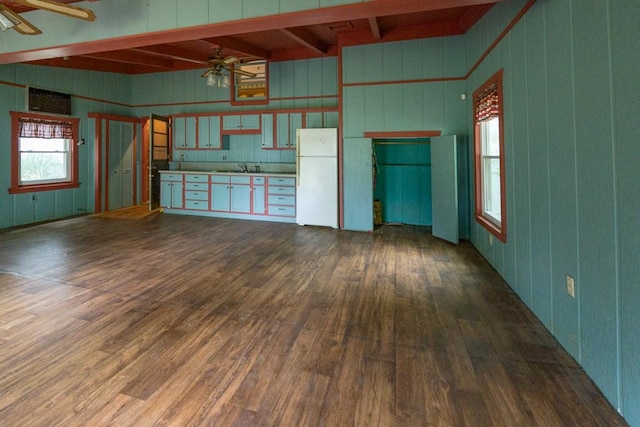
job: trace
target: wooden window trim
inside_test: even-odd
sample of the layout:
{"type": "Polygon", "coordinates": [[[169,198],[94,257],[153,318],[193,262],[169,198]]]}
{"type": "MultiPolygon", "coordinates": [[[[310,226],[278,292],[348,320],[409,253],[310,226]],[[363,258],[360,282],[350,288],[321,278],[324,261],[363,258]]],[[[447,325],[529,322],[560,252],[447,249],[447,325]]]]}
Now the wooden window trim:
{"type": "Polygon", "coordinates": [[[11,130],[11,186],[8,190],[9,194],[16,194],[78,188],[80,186],[78,174],[78,149],[77,144],[79,132],[79,119],[75,118],[55,116],[40,114],[10,111],[12,123],[11,130]],[[46,120],[63,121],[71,123],[73,130],[73,135],[70,148],[71,154],[71,180],[64,182],[56,183],[21,185],[20,182],[19,157],[19,140],[18,135],[19,119],[27,117],[46,120]]]}
{"type": "Polygon", "coordinates": [[[236,95],[235,82],[236,81],[235,74],[232,67],[230,74],[230,103],[232,106],[261,105],[265,105],[269,104],[270,100],[269,95],[269,88],[270,84],[269,77],[269,61],[265,60],[265,82],[266,84],[265,97],[263,98],[254,99],[248,98],[241,100],[236,99],[236,95]]]}
{"type": "Polygon", "coordinates": [[[500,168],[500,184],[501,220],[499,225],[485,216],[483,206],[483,181],[481,164],[482,162],[482,146],[481,131],[479,123],[476,123],[476,105],[474,101],[473,106],[474,134],[475,194],[475,220],[503,243],[507,240],[506,186],[505,167],[504,126],[503,91],[503,69],[500,69],[476,90],[473,94],[473,101],[493,84],[497,84],[498,98],[500,168]]]}

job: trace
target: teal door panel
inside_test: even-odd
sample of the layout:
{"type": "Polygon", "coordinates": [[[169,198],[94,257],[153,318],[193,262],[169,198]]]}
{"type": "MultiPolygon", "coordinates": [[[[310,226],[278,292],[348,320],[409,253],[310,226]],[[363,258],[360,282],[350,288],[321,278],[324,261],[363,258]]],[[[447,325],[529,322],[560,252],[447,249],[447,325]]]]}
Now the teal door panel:
{"type": "Polygon", "coordinates": [[[457,160],[457,144],[455,136],[444,136],[431,139],[432,173],[432,191],[433,221],[432,232],[434,236],[457,244],[459,239],[458,212],[457,160]]]}
{"type": "Polygon", "coordinates": [[[347,230],[362,231],[373,231],[373,188],[372,159],[372,140],[368,138],[345,138],[343,148],[343,177],[344,199],[343,203],[344,219],[343,228],[347,230]]]}

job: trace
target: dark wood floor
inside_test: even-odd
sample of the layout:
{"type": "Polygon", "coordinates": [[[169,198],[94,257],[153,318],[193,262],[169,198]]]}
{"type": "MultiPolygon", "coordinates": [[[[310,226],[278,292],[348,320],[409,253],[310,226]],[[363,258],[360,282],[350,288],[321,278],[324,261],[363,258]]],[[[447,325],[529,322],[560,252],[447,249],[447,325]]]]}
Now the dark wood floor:
{"type": "Polygon", "coordinates": [[[0,424],[16,426],[183,425],[258,426],[411,426],[416,425],[525,426],[612,426],[625,424],[573,360],[565,353],[468,242],[455,246],[431,238],[428,228],[385,226],[370,234],[284,224],[167,215],[162,214],[135,221],[85,217],[0,233],[0,424]]]}

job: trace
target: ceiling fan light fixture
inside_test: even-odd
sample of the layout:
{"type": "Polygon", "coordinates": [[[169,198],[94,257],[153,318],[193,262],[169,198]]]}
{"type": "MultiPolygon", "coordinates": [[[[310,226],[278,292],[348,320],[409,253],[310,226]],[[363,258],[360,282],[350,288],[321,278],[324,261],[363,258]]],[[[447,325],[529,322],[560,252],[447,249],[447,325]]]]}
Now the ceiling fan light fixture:
{"type": "Polygon", "coordinates": [[[208,74],[206,83],[208,86],[215,87],[217,84],[216,78],[214,74],[213,73],[209,73],[211,74],[208,74]]]}

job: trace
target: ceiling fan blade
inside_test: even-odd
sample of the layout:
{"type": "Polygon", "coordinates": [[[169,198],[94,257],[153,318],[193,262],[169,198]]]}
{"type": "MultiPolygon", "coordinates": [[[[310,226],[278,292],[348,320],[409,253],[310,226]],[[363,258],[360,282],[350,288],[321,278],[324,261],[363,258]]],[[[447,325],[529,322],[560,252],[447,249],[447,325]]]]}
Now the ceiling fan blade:
{"type": "Polygon", "coordinates": [[[53,0],[13,0],[14,3],[54,12],[68,16],[89,21],[94,21],[96,17],[94,13],[91,10],[70,5],[57,2],[53,0]]]}
{"type": "Polygon", "coordinates": [[[207,77],[211,74],[215,74],[215,71],[213,69],[210,69],[206,70],[202,75],[201,73],[201,77],[207,77]]]}
{"type": "Polygon", "coordinates": [[[225,58],[221,61],[226,65],[228,65],[234,63],[238,61],[238,58],[234,56],[229,56],[225,58]]]}
{"type": "Polygon", "coordinates": [[[42,34],[41,30],[40,30],[21,16],[5,6],[0,3],[0,11],[4,17],[5,17],[14,24],[12,28],[18,32],[25,35],[35,35],[42,34]]]}

